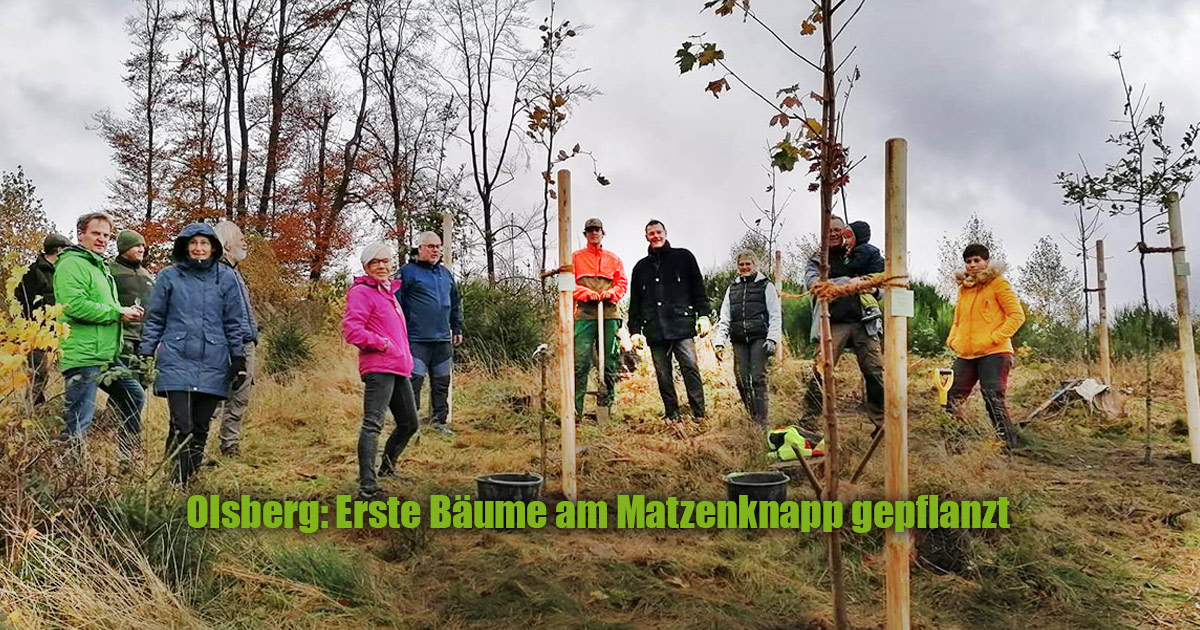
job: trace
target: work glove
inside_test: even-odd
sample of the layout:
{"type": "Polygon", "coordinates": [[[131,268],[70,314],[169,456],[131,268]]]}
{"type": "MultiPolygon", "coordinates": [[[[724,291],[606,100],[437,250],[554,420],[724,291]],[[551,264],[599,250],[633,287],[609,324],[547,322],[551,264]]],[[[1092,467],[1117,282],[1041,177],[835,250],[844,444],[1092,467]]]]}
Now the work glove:
{"type": "Polygon", "coordinates": [[[711,322],[707,316],[702,316],[697,319],[696,326],[696,334],[702,337],[706,336],[711,330],[711,322]]]}
{"type": "Polygon", "coordinates": [[[776,349],[776,341],[769,339],[763,341],[765,353],[769,356],[774,356],[776,349]]]}
{"type": "Polygon", "coordinates": [[[630,340],[633,346],[634,347],[640,349],[645,348],[647,344],[647,340],[645,336],[639,333],[631,336],[630,340]]]}
{"type": "Polygon", "coordinates": [[[246,382],[249,377],[245,356],[233,356],[231,360],[230,372],[232,377],[231,382],[231,388],[234,390],[240,389],[246,382]]]}

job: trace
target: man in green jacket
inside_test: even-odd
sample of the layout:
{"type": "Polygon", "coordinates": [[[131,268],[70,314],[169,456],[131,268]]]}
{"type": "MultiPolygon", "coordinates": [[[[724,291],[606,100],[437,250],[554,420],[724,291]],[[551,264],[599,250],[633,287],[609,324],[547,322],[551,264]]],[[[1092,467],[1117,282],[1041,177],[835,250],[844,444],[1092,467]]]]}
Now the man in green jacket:
{"type": "MultiPolygon", "coordinates": [[[[60,253],[72,244],[66,237],[59,234],[50,234],[43,241],[43,252],[28,269],[17,286],[14,294],[21,304],[24,318],[33,322],[36,312],[43,308],[55,305],[53,286],[54,265],[60,253]]],[[[30,400],[34,405],[42,405],[45,401],[44,390],[49,378],[49,372],[52,361],[52,354],[42,350],[33,350],[28,357],[28,361],[32,375],[29,394],[30,400]]]]}
{"type": "MultiPolygon", "coordinates": [[[[117,256],[107,265],[116,284],[118,301],[121,307],[143,306],[149,302],[154,283],[154,276],[145,268],[146,242],[144,237],[134,230],[121,230],[117,237],[117,256]]],[[[143,358],[137,356],[137,349],[140,344],[142,324],[140,320],[123,320],[122,325],[123,338],[121,356],[122,361],[129,366],[144,389],[149,389],[148,372],[143,358]]]]}
{"type": "Polygon", "coordinates": [[[53,282],[57,303],[64,307],[63,318],[70,328],[61,345],[60,367],[64,376],[66,405],[64,436],[80,442],[94,415],[96,390],[101,387],[107,393],[122,418],[122,429],[118,443],[123,456],[130,456],[140,443],[141,410],[145,400],[144,390],[120,359],[122,321],[139,321],[144,313],[140,306],[120,307],[115,283],[104,258],[113,226],[112,219],[105,213],[95,212],[82,215],[77,222],[77,244],[61,254],[57,262],[53,282]]]}

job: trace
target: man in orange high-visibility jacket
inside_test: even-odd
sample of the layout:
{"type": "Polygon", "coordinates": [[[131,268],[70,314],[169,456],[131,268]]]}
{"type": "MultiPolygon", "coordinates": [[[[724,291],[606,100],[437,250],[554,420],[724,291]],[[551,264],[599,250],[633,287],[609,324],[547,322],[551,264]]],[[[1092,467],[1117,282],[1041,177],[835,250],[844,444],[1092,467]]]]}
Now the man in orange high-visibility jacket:
{"type": "Polygon", "coordinates": [[[599,384],[601,393],[597,401],[598,406],[610,407],[614,396],[619,364],[619,346],[617,336],[621,323],[615,307],[627,292],[628,284],[622,261],[613,253],[602,248],[602,242],[605,234],[602,222],[595,217],[585,221],[584,235],[587,241],[586,247],[573,253],[572,262],[576,285],[573,295],[575,302],[574,352],[575,360],[575,396],[576,418],[582,416],[589,373],[597,353],[598,331],[598,303],[604,303],[604,383],[599,384]]]}

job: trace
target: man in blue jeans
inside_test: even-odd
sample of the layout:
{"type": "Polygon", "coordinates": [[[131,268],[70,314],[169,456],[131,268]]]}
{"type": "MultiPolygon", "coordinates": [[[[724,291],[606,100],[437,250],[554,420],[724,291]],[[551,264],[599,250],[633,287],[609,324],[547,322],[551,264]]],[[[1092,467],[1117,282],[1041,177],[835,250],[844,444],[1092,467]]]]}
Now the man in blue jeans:
{"type": "Polygon", "coordinates": [[[63,317],[70,330],[62,342],[60,365],[65,381],[64,437],[80,443],[94,416],[97,388],[108,393],[122,420],[118,443],[122,457],[130,457],[140,446],[141,411],[145,398],[144,389],[119,357],[122,347],[122,321],[139,321],[144,313],[141,306],[121,307],[118,300],[117,287],[104,258],[113,227],[112,221],[105,213],[89,213],[80,217],[77,223],[78,244],[63,252],[56,263],[53,285],[57,303],[64,307],[63,317]]]}
{"type": "Polygon", "coordinates": [[[449,412],[449,397],[453,365],[453,348],[462,342],[462,318],[459,292],[451,272],[442,263],[442,242],[438,233],[426,231],[418,236],[417,260],[403,266],[398,274],[402,284],[397,295],[406,319],[409,342],[414,361],[414,367],[411,379],[417,407],[420,408],[420,394],[425,377],[429,376],[432,414],[431,428],[449,435],[453,434],[447,423],[449,412]]]}

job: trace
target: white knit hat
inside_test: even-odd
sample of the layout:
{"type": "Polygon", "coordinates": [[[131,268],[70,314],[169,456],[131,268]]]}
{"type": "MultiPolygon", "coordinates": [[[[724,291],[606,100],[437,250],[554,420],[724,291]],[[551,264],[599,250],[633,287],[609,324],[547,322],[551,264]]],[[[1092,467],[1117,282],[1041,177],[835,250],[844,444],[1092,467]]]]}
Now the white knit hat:
{"type": "Polygon", "coordinates": [[[395,250],[390,242],[384,241],[377,241],[365,246],[360,255],[360,259],[364,269],[370,261],[381,258],[386,258],[390,261],[394,261],[396,257],[395,250]]]}

